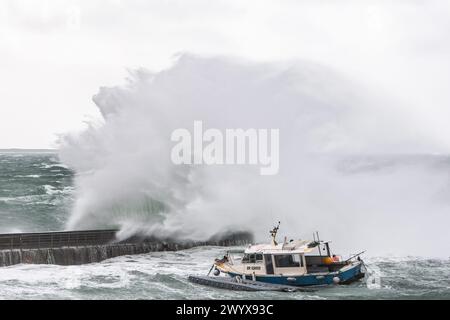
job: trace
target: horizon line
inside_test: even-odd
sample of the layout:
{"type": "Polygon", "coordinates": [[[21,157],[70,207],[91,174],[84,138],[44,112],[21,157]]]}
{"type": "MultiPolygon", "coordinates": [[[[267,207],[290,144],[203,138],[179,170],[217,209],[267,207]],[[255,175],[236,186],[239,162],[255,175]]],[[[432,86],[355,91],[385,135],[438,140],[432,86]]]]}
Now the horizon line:
{"type": "Polygon", "coordinates": [[[55,152],[59,150],[55,148],[51,148],[0,148],[0,152],[40,152],[55,152]]]}

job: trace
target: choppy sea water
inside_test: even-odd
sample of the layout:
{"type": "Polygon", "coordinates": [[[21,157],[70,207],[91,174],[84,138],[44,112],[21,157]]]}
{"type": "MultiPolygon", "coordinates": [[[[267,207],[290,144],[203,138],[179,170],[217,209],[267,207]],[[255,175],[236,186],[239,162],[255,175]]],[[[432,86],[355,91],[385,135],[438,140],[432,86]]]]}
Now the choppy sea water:
{"type": "MultiPolygon", "coordinates": [[[[186,281],[189,274],[206,274],[214,258],[222,256],[228,248],[216,247],[200,247],[177,252],[159,252],[140,255],[118,257],[101,262],[80,266],[28,265],[24,264],[0,268],[0,299],[197,299],[201,298],[212,299],[378,299],[450,299],[450,259],[432,259],[420,257],[364,257],[369,270],[367,278],[362,281],[346,286],[332,286],[309,292],[288,293],[250,292],[235,292],[196,285],[186,281]]],[[[73,177],[74,173],[59,163],[57,155],[53,153],[9,153],[0,153],[0,232],[59,230],[63,229],[69,215],[74,196],[73,177]]]]}
{"type": "Polygon", "coordinates": [[[24,232],[58,230],[63,228],[70,210],[73,192],[72,180],[73,174],[68,168],[60,163],[56,154],[48,152],[44,153],[30,152],[25,153],[3,152],[0,156],[0,232],[24,232]]]}

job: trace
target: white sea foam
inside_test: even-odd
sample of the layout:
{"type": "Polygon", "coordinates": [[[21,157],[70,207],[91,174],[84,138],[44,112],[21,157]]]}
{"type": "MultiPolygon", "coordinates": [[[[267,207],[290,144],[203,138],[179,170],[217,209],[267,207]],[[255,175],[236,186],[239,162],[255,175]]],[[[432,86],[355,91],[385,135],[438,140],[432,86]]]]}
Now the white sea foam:
{"type": "Polygon", "coordinates": [[[51,185],[45,185],[41,186],[43,187],[47,195],[56,195],[69,194],[73,192],[74,188],[75,187],[67,186],[62,189],[59,189],[51,185]]]}
{"type": "Polygon", "coordinates": [[[64,164],[58,163],[54,163],[50,164],[46,163],[42,163],[41,166],[41,168],[45,169],[58,168],[68,169],[68,166],[64,164]]]}
{"type": "Polygon", "coordinates": [[[14,177],[21,178],[38,178],[42,177],[39,175],[33,174],[31,175],[17,175],[14,177]]]}
{"type": "Polygon", "coordinates": [[[332,286],[318,289],[313,292],[297,292],[293,293],[279,292],[242,292],[237,295],[235,291],[219,289],[196,285],[188,282],[187,277],[192,274],[205,274],[210,267],[213,259],[223,255],[228,248],[214,247],[200,247],[192,249],[175,252],[155,252],[147,254],[118,257],[101,262],[78,266],[34,265],[17,265],[2,268],[0,275],[0,298],[41,299],[170,299],[234,299],[238,298],[249,299],[394,299],[400,296],[414,298],[428,296],[432,298],[438,296],[442,299],[448,298],[450,294],[448,287],[449,264],[442,260],[431,261],[421,258],[406,258],[409,264],[375,258],[375,260],[368,259],[368,266],[372,271],[374,282],[366,283],[366,280],[346,286],[332,286]]]}

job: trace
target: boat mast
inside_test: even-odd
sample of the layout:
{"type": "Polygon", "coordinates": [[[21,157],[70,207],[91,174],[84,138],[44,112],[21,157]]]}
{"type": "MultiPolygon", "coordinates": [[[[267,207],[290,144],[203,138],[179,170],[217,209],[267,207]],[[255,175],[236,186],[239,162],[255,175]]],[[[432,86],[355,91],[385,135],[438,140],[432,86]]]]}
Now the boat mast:
{"type": "Polygon", "coordinates": [[[321,251],[320,242],[319,233],[320,232],[316,231],[317,239],[318,247],[319,255],[322,256],[321,251]]]}

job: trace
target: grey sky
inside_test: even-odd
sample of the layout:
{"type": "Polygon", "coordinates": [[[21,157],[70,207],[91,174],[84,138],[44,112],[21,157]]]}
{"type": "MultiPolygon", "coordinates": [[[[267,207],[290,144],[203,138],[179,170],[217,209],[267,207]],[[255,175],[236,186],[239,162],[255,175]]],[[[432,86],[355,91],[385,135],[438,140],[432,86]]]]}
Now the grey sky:
{"type": "Polygon", "coordinates": [[[205,0],[183,1],[148,1],[126,0],[82,1],[6,0],[0,3],[0,147],[44,148],[53,146],[58,134],[82,129],[85,120],[100,119],[91,99],[100,86],[108,86],[122,83],[129,69],[142,67],[157,70],[167,67],[176,53],[185,52],[209,55],[233,55],[259,61],[307,59],[328,66],[399,101],[399,112],[407,112],[417,119],[417,129],[440,141],[442,150],[450,151],[448,120],[450,116],[449,106],[450,62],[450,4],[446,1],[314,1],[211,1],[205,0]]]}

